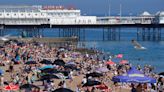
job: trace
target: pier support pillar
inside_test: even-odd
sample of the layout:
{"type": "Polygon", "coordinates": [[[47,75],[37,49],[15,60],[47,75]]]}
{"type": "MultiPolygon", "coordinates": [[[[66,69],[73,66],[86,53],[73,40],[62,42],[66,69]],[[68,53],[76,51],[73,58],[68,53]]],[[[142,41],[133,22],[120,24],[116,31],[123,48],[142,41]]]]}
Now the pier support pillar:
{"type": "Polygon", "coordinates": [[[63,28],[59,29],[59,37],[71,37],[75,36],[80,40],[84,40],[85,38],[85,29],[83,29],[76,27],[72,27],[74,28],[63,28]]]}
{"type": "Polygon", "coordinates": [[[145,41],[145,32],[146,28],[142,28],[142,40],[145,41]]]}
{"type": "Polygon", "coordinates": [[[121,28],[111,28],[107,27],[109,28],[103,28],[103,41],[119,41],[121,38],[121,28]]]}
{"type": "Polygon", "coordinates": [[[148,28],[147,33],[147,40],[150,41],[151,39],[150,40],[151,37],[151,33],[150,35],[151,28],[148,28]]]}
{"type": "Polygon", "coordinates": [[[105,41],[105,29],[103,27],[103,41],[105,41]]]}
{"type": "Polygon", "coordinates": [[[137,41],[139,41],[139,37],[140,31],[138,27],[137,28],[137,41]]]}
{"type": "MultiPolygon", "coordinates": [[[[30,27],[32,28],[25,28],[21,29],[22,31],[21,32],[21,36],[24,37],[39,37],[40,35],[40,30],[41,29],[34,27],[30,27]]],[[[41,33],[43,36],[43,32],[42,32],[41,33]]],[[[41,30],[41,31],[43,31],[43,29],[41,30]]]]}
{"type": "Polygon", "coordinates": [[[117,39],[117,41],[121,39],[121,28],[113,28],[107,27],[109,28],[103,28],[103,41],[106,41],[104,40],[109,41],[116,41],[117,39]]]}
{"type": "Polygon", "coordinates": [[[158,28],[158,41],[161,41],[161,28],[158,28]]]}

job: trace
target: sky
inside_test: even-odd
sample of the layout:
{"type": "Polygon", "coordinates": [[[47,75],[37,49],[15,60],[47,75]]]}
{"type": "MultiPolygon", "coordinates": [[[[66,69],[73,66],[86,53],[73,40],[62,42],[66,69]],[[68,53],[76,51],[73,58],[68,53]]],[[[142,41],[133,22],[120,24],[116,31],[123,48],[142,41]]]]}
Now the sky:
{"type": "Polygon", "coordinates": [[[164,11],[164,0],[0,0],[0,4],[3,5],[62,5],[66,7],[68,6],[72,6],[76,7],[76,8],[81,10],[82,14],[87,15],[101,15],[105,16],[109,15],[109,5],[110,7],[110,14],[113,15],[119,15],[120,9],[120,3],[122,7],[121,9],[122,11],[122,15],[138,15],[145,11],[147,11],[152,14],[153,14],[159,11],[164,11]]]}

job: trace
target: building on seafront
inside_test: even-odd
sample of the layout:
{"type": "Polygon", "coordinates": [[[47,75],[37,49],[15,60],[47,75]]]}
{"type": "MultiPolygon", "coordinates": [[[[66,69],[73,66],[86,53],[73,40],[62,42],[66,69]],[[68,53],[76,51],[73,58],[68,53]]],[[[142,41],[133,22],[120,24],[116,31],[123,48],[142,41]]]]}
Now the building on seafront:
{"type": "Polygon", "coordinates": [[[3,5],[5,6],[0,6],[0,24],[17,24],[21,23],[21,24],[25,23],[26,25],[29,24],[38,24],[36,23],[43,24],[89,24],[96,23],[96,16],[81,16],[81,11],[77,9],[71,8],[65,8],[62,6],[43,6],[39,5],[31,6],[7,6],[3,5]]]}

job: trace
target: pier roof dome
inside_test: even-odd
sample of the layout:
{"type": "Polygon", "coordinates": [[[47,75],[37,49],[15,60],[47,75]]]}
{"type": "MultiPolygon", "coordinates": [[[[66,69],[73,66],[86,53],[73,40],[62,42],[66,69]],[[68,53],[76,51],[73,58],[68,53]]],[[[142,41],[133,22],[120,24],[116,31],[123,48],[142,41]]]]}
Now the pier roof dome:
{"type": "Polygon", "coordinates": [[[160,11],[155,14],[158,16],[164,16],[164,11],[160,11]]]}
{"type": "Polygon", "coordinates": [[[145,11],[140,15],[143,16],[151,16],[151,14],[149,12],[145,11]]]}

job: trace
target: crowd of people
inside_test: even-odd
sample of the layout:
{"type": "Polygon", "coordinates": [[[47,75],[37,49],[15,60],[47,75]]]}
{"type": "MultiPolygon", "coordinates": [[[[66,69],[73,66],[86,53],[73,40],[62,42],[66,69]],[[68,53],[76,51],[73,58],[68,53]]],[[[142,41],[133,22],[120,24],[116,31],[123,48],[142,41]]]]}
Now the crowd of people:
{"type": "Polygon", "coordinates": [[[157,83],[153,84],[154,83],[120,83],[112,81],[113,76],[121,75],[125,73],[133,67],[129,62],[123,64],[115,63],[111,63],[107,64],[107,60],[111,62],[112,58],[118,58],[112,55],[107,58],[100,58],[100,54],[102,56],[105,54],[96,50],[94,54],[76,52],[75,50],[67,45],[60,47],[52,47],[45,44],[36,42],[32,43],[19,42],[15,41],[8,41],[4,45],[0,47],[0,64],[3,71],[0,75],[0,92],[5,90],[4,86],[12,84],[18,86],[18,89],[14,90],[10,89],[11,91],[30,92],[50,92],[60,88],[66,88],[72,90],[76,92],[116,92],[120,91],[121,92],[163,92],[164,90],[164,78],[161,77],[153,72],[154,67],[147,65],[143,68],[138,65],[137,68],[138,70],[143,72],[144,74],[153,78],[157,79],[157,83]]]}

